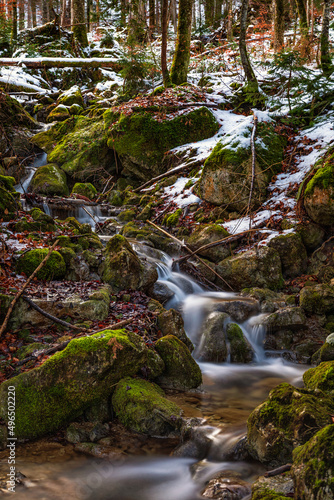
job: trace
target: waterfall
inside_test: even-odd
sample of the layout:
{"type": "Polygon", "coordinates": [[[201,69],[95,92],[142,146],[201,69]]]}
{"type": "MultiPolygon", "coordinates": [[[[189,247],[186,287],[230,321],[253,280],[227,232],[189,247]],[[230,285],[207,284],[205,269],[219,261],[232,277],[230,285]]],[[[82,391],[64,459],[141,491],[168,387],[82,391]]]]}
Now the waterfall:
{"type": "Polygon", "coordinates": [[[22,194],[28,192],[28,189],[35,172],[40,166],[43,166],[47,164],[47,154],[45,153],[41,153],[43,154],[38,155],[35,159],[31,166],[27,167],[27,172],[28,174],[25,179],[15,186],[16,191],[22,194]]]}

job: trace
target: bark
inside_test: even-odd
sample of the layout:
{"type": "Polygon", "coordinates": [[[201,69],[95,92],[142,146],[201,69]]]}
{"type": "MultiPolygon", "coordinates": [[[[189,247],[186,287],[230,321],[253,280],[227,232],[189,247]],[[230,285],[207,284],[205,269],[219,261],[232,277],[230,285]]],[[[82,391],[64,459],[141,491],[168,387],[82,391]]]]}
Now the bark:
{"type": "Polygon", "coordinates": [[[166,87],[170,86],[170,78],[167,66],[167,40],[168,6],[168,0],[162,0],[161,22],[162,32],[161,55],[161,66],[164,86],[166,87]]]}
{"type": "Polygon", "coordinates": [[[11,41],[11,45],[14,46],[16,44],[17,40],[17,2],[18,1],[14,0],[12,2],[12,24],[11,41]]]}
{"type": "Polygon", "coordinates": [[[330,76],[333,70],[331,59],[329,51],[329,34],[330,14],[331,0],[324,0],[323,15],[322,23],[321,42],[321,68],[325,76],[330,76]]]}
{"type": "Polygon", "coordinates": [[[49,16],[48,1],[46,0],[42,0],[42,24],[44,24],[48,22],[49,20],[49,16]]]}
{"type": "Polygon", "coordinates": [[[125,27],[126,25],[126,18],[127,8],[127,4],[126,0],[120,0],[121,14],[121,23],[120,21],[121,27],[125,27]]]}
{"type": "Polygon", "coordinates": [[[87,28],[88,33],[90,30],[91,18],[91,14],[92,0],[87,0],[86,5],[86,12],[87,28]]]}
{"type": "Polygon", "coordinates": [[[19,0],[19,30],[23,30],[25,27],[25,9],[24,0],[19,0]]]}
{"type": "Polygon", "coordinates": [[[173,26],[174,31],[176,34],[177,30],[177,15],[176,4],[176,0],[171,0],[170,3],[170,15],[173,26]]]}
{"type": "Polygon", "coordinates": [[[179,5],[178,25],[177,30],[177,36],[175,52],[171,68],[171,74],[170,74],[172,83],[179,85],[187,82],[187,76],[190,57],[190,49],[192,17],[192,10],[193,0],[180,0],[179,5]]]}
{"type": "Polygon", "coordinates": [[[149,0],[149,26],[150,36],[152,40],[152,33],[154,32],[155,28],[155,0],[149,0]]]}
{"type": "Polygon", "coordinates": [[[119,71],[121,69],[119,63],[107,58],[88,58],[84,59],[80,58],[55,58],[41,57],[39,58],[29,58],[25,59],[15,58],[0,58],[0,66],[17,66],[23,64],[27,67],[36,69],[43,68],[53,68],[76,67],[80,67],[89,69],[105,67],[106,68],[111,68],[115,71],[119,71]]]}
{"type": "Polygon", "coordinates": [[[76,41],[79,42],[82,47],[88,47],[88,42],[86,29],[85,12],[85,6],[83,0],[72,0],[71,7],[71,20],[72,30],[76,41]]]}
{"type": "Polygon", "coordinates": [[[99,26],[100,20],[100,4],[99,0],[96,0],[96,20],[97,26],[99,26]]]}
{"type": "Polygon", "coordinates": [[[61,25],[64,26],[69,26],[71,23],[71,16],[70,1],[68,0],[62,0],[62,8],[61,25]]]}
{"type": "Polygon", "coordinates": [[[304,0],[296,0],[296,3],[298,12],[300,29],[301,31],[302,37],[306,36],[308,32],[307,13],[304,0]]]}
{"type": "Polygon", "coordinates": [[[274,24],[274,48],[275,54],[282,49],[284,44],[284,37],[285,15],[285,9],[284,5],[286,0],[275,0],[274,24]]]}
{"type": "Polygon", "coordinates": [[[213,25],[214,17],[214,0],[203,0],[205,1],[204,6],[205,18],[205,22],[206,26],[211,26],[213,25]]]}
{"type": "Polygon", "coordinates": [[[215,0],[214,20],[214,26],[217,27],[219,26],[220,21],[222,17],[222,0],[215,0]]]}
{"type": "Polygon", "coordinates": [[[232,41],[233,39],[233,7],[232,0],[228,0],[228,12],[227,17],[228,15],[227,32],[227,37],[229,41],[232,41]]]}
{"type": "Polygon", "coordinates": [[[36,6],[36,0],[30,0],[31,10],[32,22],[32,26],[35,28],[37,25],[36,6]]]}
{"type": "Polygon", "coordinates": [[[241,11],[240,25],[239,48],[241,60],[247,82],[251,85],[254,92],[258,90],[258,83],[250,63],[247,51],[246,42],[247,22],[248,14],[248,10],[249,0],[242,0],[241,11]]]}

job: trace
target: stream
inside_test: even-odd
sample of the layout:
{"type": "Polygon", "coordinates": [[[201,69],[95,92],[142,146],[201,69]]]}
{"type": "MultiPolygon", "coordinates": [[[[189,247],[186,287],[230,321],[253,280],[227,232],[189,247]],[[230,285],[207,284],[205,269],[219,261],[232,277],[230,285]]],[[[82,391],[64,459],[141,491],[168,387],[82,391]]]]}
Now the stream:
{"type": "MultiPolygon", "coordinates": [[[[182,408],[187,416],[205,419],[204,425],[200,427],[210,441],[205,457],[199,461],[193,458],[169,456],[170,450],[164,449],[163,439],[157,440],[158,444],[149,450],[138,450],[136,455],[120,461],[107,461],[89,458],[74,451],[70,445],[51,445],[46,442],[38,446],[31,442],[17,449],[17,470],[26,476],[25,487],[16,488],[16,499],[41,499],[56,500],[60,499],[99,500],[199,500],[205,484],[210,478],[218,473],[229,483],[251,484],[259,475],[263,475],[265,467],[259,463],[229,458],[230,449],[246,434],[246,422],[251,411],[267,397],[270,390],[283,381],[302,387],[302,375],[306,367],[289,363],[280,358],[272,357],[264,351],[263,345],[265,330],[261,323],[262,315],[255,315],[239,324],[255,353],[252,364],[212,363],[200,361],[203,320],[223,303],[240,301],[240,296],[234,293],[205,291],[194,281],[180,272],[171,270],[173,259],[166,254],[139,243],[131,242],[137,253],[154,262],[158,271],[159,283],[169,288],[171,295],[165,307],[178,309],[182,313],[187,334],[195,346],[194,352],[203,374],[203,384],[199,390],[182,393],[172,393],[167,396],[182,408]]],[[[218,497],[250,499],[249,489],[242,497],[218,497]]],[[[85,213],[85,222],[90,222],[94,226],[94,221],[85,213]]],[[[101,237],[105,240],[111,237],[101,237]]]]}

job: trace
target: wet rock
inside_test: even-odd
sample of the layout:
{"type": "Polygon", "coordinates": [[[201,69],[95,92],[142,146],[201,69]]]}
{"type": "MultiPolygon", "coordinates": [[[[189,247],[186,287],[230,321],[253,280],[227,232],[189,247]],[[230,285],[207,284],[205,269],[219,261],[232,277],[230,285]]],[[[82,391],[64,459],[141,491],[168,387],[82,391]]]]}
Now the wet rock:
{"type": "Polygon", "coordinates": [[[310,286],[305,286],[300,293],[300,305],[303,310],[307,313],[312,314],[319,314],[317,315],[334,313],[334,286],[323,284],[318,285],[310,286]]]}
{"type": "Polygon", "coordinates": [[[315,368],[311,368],[304,373],[303,378],[304,383],[307,389],[312,390],[318,389],[325,392],[330,392],[334,390],[334,361],[326,361],[328,362],[323,362],[315,368]]]}
{"type": "Polygon", "coordinates": [[[61,104],[59,105],[58,105],[48,114],[47,119],[47,123],[51,123],[55,121],[59,122],[67,119],[70,117],[70,113],[68,107],[62,104],[61,104]]]}
{"type": "Polygon", "coordinates": [[[71,194],[78,194],[84,196],[89,199],[93,199],[97,195],[97,191],[93,184],[89,183],[75,183],[75,184],[72,190],[71,194]]]}
{"type": "Polygon", "coordinates": [[[110,402],[108,398],[100,400],[99,401],[85,410],[84,415],[85,419],[91,422],[98,422],[103,423],[108,422],[111,418],[111,409],[110,402]]]}
{"type": "Polygon", "coordinates": [[[293,278],[302,274],[306,271],[307,263],[307,255],[306,250],[302,242],[300,235],[295,233],[288,234],[284,234],[271,239],[268,246],[273,248],[278,252],[282,265],[282,270],[284,278],[293,278]]]}
{"type": "Polygon", "coordinates": [[[294,487],[293,480],[290,474],[284,474],[271,477],[265,477],[261,476],[252,486],[252,500],[259,500],[263,499],[272,500],[279,500],[284,498],[293,496],[294,491],[294,487]]]}
{"type": "Polygon", "coordinates": [[[210,499],[219,500],[242,500],[249,497],[248,496],[251,492],[251,488],[250,484],[237,477],[230,477],[228,473],[224,472],[217,474],[214,478],[210,479],[202,493],[202,497],[210,499]]]}
{"type": "Polygon", "coordinates": [[[261,247],[255,250],[251,250],[226,259],[220,262],[217,267],[217,271],[234,289],[234,291],[239,291],[248,287],[262,287],[275,290],[281,288],[283,284],[283,280],[281,268],[281,262],[278,253],[273,249],[269,247],[261,247]]]}
{"type": "Polygon", "coordinates": [[[112,404],[115,412],[119,420],[128,428],[138,432],[152,436],[161,437],[167,436],[172,433],[179,430],[181,423],[181,409],[175,404],[166,399],[163,390],[154,383],[143,380],[127,377],[119,382],[112,397],[112,404]]]}
{"type": "Polygon", "coordinates": [[[305,389],[298,389],[284,382],[270,392],[269,398],[252,412],[248,420],[248,432],[247,436],[249,452],[255,459],[273,466],[282,465],[291,461],[293,449],[309,440],[313,435],[316,429],[320,428],[329,423],[329,414],[334,411],[334,402],[330,396],[320,391],[316,392],[305,389]]]}
{"type": "Polygon", "coordinates": [[[202,361],[213,362],[222,362],[226,361],[228,353],[225,333],[224,329],[224,325],[228,318],[228,314],[219,312],[212,312],[207,318],[201,328],[202,333],[200,342],[196,349],[195,354],[196,358],[202,361]]]}
{"type": "Polygon", "coordinates": [[[157,320],[157,326],[161,331],[163,336],[171,335],[176,337],[180,340],[192,351],[193,349],[193,345],[191,341],[187,336],[184,329],[184,324],[183,319],[181,313],[173,309],[168,309],[170,310],[165,310],[158,315],[157,320]]]}
{"type": "Polygon", "coordinates": [[[286,306],[286,302],[282,293],[278,293],[268,289],[256,288],[249,289],[243,289],[243,295],[249,296],[259,301],[260,305],[260,311],[263,313],[270,313],[274,312],[278,309],[286,306]]]}
{"type": "Polygon", "coordinates": [[[81,422],[83,423],[73,422],[66,430],[66,440],[73,444],[77,443],[90,441],[95,442],[104,437],[107,437],[109,433],[109,426],[106,424],[102,425],[101,423],[81,422]]]}
{"type": "MultiPolygon", "coordinates": [[[[64,278],[66,270],[66,266],[63,258],[58,251],[53,251],[51,256],[42,268],[38,272],[36,276],[38,279],[51,280],[64,278]]],[[[48,253],[48,249],[34,249],[27,252],[19,258],[16,268],[18,273],[25,273],[26,276],[30,276],[44,259],[48,253]]]]}
{"type": "Polygon", "coordinates": [[[304,327],[306,323],[306,318],[302,308],[298,307],[288,307],[286,308],[280,309],[276,312],[271,314],[263,319],[262,324],[266,326],[269,331],[276,331],[281,330],[285,328],[289,329],[294,330],[300,329],[304,327]]]}
{"type": "Polygon", "coordinates": [[[157,377],[161,372],[161,364],[158,371],[154,371],[158,365],[153,365],[150,357],[158,355],[147,348],[141,337],[125,330],[106,330],[93,335],[72,340],[63,351],[56,354],[47,360],[39,367],[23,373],[3,383],[0,387],[0,416],[8,424],[7,399],[8,386],[15,385],[16,389],[16,402],[21,411],[17,414],[15,431],[17,439],[36,438],[54,431],[81,415],[86,408],[109,396],[114,385],[125,376],[135,375],[142,367],[147,366],[151,369],[152,377],[157,377]]]}
{"type": "Polygon", "coordinates": [[[328,500],[334,497],[334,450],[333,446],[334,438],[334,425],[329,425],[316,433],[308,442],[294,450],[293,457],[293,464],[292,473],[294,481],[295,493],[295,498],[302,500],[328,500]]]}
{"type": "Polygon", "coordinates": [[[35,173],[30,184],[29,188],[33,193],[43,195],[52,196],[56,195],[61,196],[67,196],[69,192],[65,173],[58,167],[56,163],[49,163],[49,164],[38,168],[35,173]]]}
{"type": "Polygon", "coordinates": [[[233,363],[248,363],[252,361],[254,357],[254,352],[252,348],[247,339],[246,339],[240,326],[234,323],[227,324],[226,331],[227,339],[229,343],[229,351],[232,364],[233,363]]]}
{"type": "Polygon", "coordinates": [[[109,442],[107,443],[101,442],[105,440],[104,439],[99,443],[95,443],[87,442],[77,443],[74,448],[75,451],[81,453],[103,460],[107,460],[112,461],[119,460],[126,457],[126,453],[119,450],[115,450],[115,448],[109,442]]]}
{"type": "Polygon", "coordinates": [[[156,350],[165,363],[165,371],[157,379],[158,384],[166,388],[181,390],[187,390],[197,388],[202,382],[202,376],[200,368],[192,357],[188,349],[184,343],[173,335],[168,335],[158,340],[155,345],[156,350]]]}
{"type": "Polygon", "coordinates": [[[153,298],[164,304],[175,295],[170,289],[167,284],[166,284],[162,282],[157,282],[154,284],[153,291],[153,298]]]}
{"type": "Polygon", "coordinates": [[[192,428],[188,434],[187,440],[178,447],[173,451],[173,456],[179,457],[194,458],[197,460],[203,460],[208,456],[209,452],[212,442],[211,434],[217,430],[217,429],[213,427],[205,426],[197,427],[192,428]]]}
{"type": "Polygon", "coordinates": [[[242,323],[250,317],[260,312],[259,308],[259,304],[256,300],[248,299],[242,300],[234,299],[230,300],[225,300],[214,306],[216,311],[221,311],[227,313],[235,322],[242,323]]]}
{"type": "MultiPolygon", "coordinates": [[[[193,250],[196,250],[203,246],[214,242],[222,239],[229,236],[229,233],[221,226],[217,224],[202,224],[195,229],[187,241],[188,246],[193,250]]],[[[229,245],[223,245],[222,245],[205,250],[201,251],[198,255],[205,257],[215,262],[218,262],[228,257],[231,253],[231,249],[235,247],[235,244],[229,245]]]]}

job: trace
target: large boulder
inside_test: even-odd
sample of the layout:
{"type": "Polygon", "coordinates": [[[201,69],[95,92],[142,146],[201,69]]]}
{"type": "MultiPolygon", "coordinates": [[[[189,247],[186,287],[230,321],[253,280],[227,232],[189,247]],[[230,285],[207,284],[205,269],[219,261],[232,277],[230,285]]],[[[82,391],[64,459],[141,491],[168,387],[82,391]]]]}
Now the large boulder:
{"type": "Polygon", "coordinates": [[[51,163],[44,166],[39,167],[34,174],[29,188],[33,193],[50,196],[56,195],[61,196],[67,196],[69,192],[67,184],[66,174],[58,167],[56,163],[51,163]]]}
{"type": "Polygon", "coordinates": [[[308,274],[315,274],[320,282],[325,283],[329,283],[334,277],[334,238],[333,236],[323,243],[321,247],[314,251],[311,256],[308,268],[308,274]]]}
{"type": "MultiPolygon", "coordinates": [[[[65,278],[66,267],[64,259],[58,251],[52,251],[51,255],[44,265],[38,272],[36,276],[39,279],[48,280],[65,278]]],[[[28,251],[19,258],[16,268],[18,273],[23,273],[27,276],[30,276],[48,254],[49,250],[47,249],[34,249],[28,251]]]]}
{"type": "Polygon", "coordinates": [[[318,315],[334,313],[334,286],[323,284],[318,284],[320,285],[307,286],[302,289],[300,293],[300,306],[306,313],[311,314],[318,314],[318,315]]]}
{"type": "Polygon", "coordinates": [[[139,290],[150,292],[153,288],[155,281],[159,278],[155,268],[148,263],[145,267],[125,237],[121,235],[115,235],[109,241],[106,247],[105,254],[105,259],[101,267],[101,274],[103,281],[109,284],[115,292],[128,289],[139,290]]]}
{"type": "MultiPolygon", "coordinates": [[[[225,206],[230,210],[239,212],[246,209],[248,204],[252,175],[252,162],[251,143],[250,139],[253,127],[252,118],[250,117],[232,132],[219,141],[205,162],[201,177],[198,186],[198,194],[204,200],[219,206],[225,206]]],[[[267,187],[274,173],[278,173],[283,157],[283,152],[285,141],[282,136],[275,132],[273,122],[260,122],[257,128],[257,137],[255,143],[256,156],[255,169],[255,179],[251,204],[251,208],[256,208],[265,200],[267,187]]]]}
{"type": "Polygon", "coordinates": [[[285,307],[271,314],[264,318],[262,324],[266,326],[269,331],[274,331],[274,332],[285,329],[289,329],[296,330],[305,327],[306,322],[306,318],[303,310],[299,307],[285,307]]]}
{"type": "Polygon", "coordinates": [[[20,195],[14,190],[15,180],[13,177],[0,175],[0,219],[4,219],[6,221],[12,219],[21,207],[19,199],[20,195]]]}
{"type": "Polygon", "coordinates": [[[156,362],[157,354],[147,348],[140,336],[124,330],[106,330],[93,335],[72,340],[64,350],[55,354],[39,367],[19,375],[3,383],[0,387],[0,416],[8,426],[8,387],[15,386],[16,398],[16,404],[19,409],[16,416],[15,436],[19,439],[36,438],[58,429],[83,413],[85,409],[108,397],[112,392],[113,388],[123,377],[134,375],[144,367],[150,368],[152,377],[158,376],[164,367],[162,361],[156,362]]]}
{"type": "Polygon", "coordinates": [[[300,235],[295,233],[288,233],[276,237],[270,240],[269,245],[277,251],[281,259],[283,276],[286,278],[294,278],[299,275],[304,273],[306,271],[307,263],[307,254],[300,235]]]}
{"type": "Polygon", "coordinates": [[[69,89],[65,92],[61,93],[57,100],[57,104],[60,104],[71,107],[74,103],[82,107],[84,106],[84,103],[80,88],[76,85],[74,85],[69,89]]]}
{"type": "Polygon", "coordinates": [[[296,388],[284,382],[271,391],[268,399],[254,410],[248,418],[248,432],[247,436],[249,452],[256,459],[272,466],[281,465],[291,461],[293,449],[309,440],[316,430],[328,424],[330,420],[330,415],[334,410],[334,403],[333,398],[319,390],[317,392],[296,388]]]}
{"type": "Polygon", "coordinates": [[[260,287],[268,288],[274,290],[281,288],[284,282],[283,281],[281,266],[281,262],[277,251],[269,247],[261,247],[257,249],[244,252],[228,258],[220,262],[217,266],[217,272],[233,287],[234,291],[241,291],[243,288],[260,287]]]}
{"type": "Polygon", "coordinates": [[[196,348],[195,353],[196,358],[202,361],[213,362],[222,362],[226,361],[228,353],[224,325],[229,316],[225,313],[221,312],[212,312],[205,320],[201,328],[201,338],[196,348]]]}
{"type": "MultiPolygon", "coordinates": [[[[229,236],[229,234],[222,226],[215,224],[207,224],[205,225],[201,225],[196,228],[188,239],[187,244],[192,250],[196,250],[203,246],[217,241],[229,236]]],[[[229,256],[231,253],[231,245],[222,245],[224,244],[201,251],[198,255],[205,257],[215,262],[222,260],[229,256]]],[[[232,245],[232,249],[236,245],[232,245]]]]}
{"type": "Polygon", "coordinates": [[[326,361],[328,362],[323,362],[315,368],[311,368],[304,373],[303,378],[305,386],[310,390],[314,390],[318,389],[325,392],[330,392],[334,391],[334,361],[326,361]]]}
{"type": "Polygon", "coordinates": [[[128,428],[135,431],[152,436],[161,437],[167,436],[172,432],[180,428],[181,420],[181,409],[174,403],[166,399],[164,392],[159,386],[149,381],[127,377],[121,380],[117,385],[112,398],[112,406],[119,420],[128,428]]]}
{"type": "Polygon", "coordinates": [[[334,165],[333,167],[334,150],[332,146],[326,154],[325,162],[322,158],[316,165],[316,170],[315,174],[307,185],[304,194],[304,202],[305,208],[308,214],[313,221],[321,225],[330,226],[334,224],[334,165]]]}
{"type": "Polygon", "coordinates": [[[158,383],[164,387],[179,390],[187,390],[197,388],[202,382],[202,376],[200,368],[192,357],[188,349],[185,344],[173,335],[168,335],[158,340],[155,345],[156,350],[165,363],[165,370],[157,380],[158,383]]]}
{"type": "Polygon", "coordinates": [[[328,500],[334,498],[334,449],[333,445],[334,439],[334,425],[329,425],[318,431],[308,442],[294,450],[293,455],[293,464],[292,473],[294,481],[294,498],[298,498],[298,500],[328,500]]]}
{"type": "Polygon", "coordinates": [[[110,123],[108,133],[108,146],[118,154],[123,167],[122,174],[127,177],[132,177],[139,180],[146,181],[166,171],[168,165],[163,162],[165,152],[181,145],[202,140],[213,136],[219,130],[219,125],[212,113],[206,107],[201,107],[190,112],[172,119],[159,121],[153,118],[151,113],[144,112],[127,115],[123,115],[119,118],[112,115],[112,111],[105,112],[105,121],[110,123]]]}

